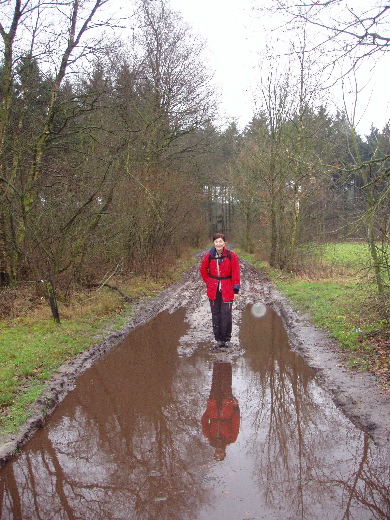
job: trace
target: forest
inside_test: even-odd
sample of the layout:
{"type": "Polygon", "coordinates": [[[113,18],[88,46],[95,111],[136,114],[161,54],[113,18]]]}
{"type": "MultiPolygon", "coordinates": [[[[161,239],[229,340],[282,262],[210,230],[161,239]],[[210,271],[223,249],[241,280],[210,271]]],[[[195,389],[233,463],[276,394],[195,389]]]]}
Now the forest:
{"type": "MultiPolygon", "coordinates": [[[[275,268],[293,273],[302,269],[302,258],[307,258],[319,243],[350,240],[367,242],[370,253],[369,273],[379,295],[388,294],[389,272],[389,188],[390,126],[371,128],[369,135],[361,136],[345,110],[330,111],[318,77],[313,72],[313,58],[304,28],[314,21],[292,10],[294,2],[276,2],[280,9],[289,10],[302,30],[284,67],[266,66],[258,90],[258,109],[242,131],[233,120],[224,126],[217,124],[218,100],[210,71],[203,57],[203,43],[166,0],[140,0],[127,20],[115,18],[112,10],[113,0],[1,0],[0,124],[0,283],[3,288],[43,280],[69,298],[73,289],[101,282],[107,274],[124,272],[158,276],[186,247],[204,247],[214,231],[223,231],[239,248],[258,255],[275,268]]],[[[359,18],[360,26],[367,26],[366,40],[352,42],[355,48],[363,44],[365,54],[387,52],[390,40],[385,34],[373,36],[373,28],[386,14],[388,7],[374,17],[359,18]]]]}

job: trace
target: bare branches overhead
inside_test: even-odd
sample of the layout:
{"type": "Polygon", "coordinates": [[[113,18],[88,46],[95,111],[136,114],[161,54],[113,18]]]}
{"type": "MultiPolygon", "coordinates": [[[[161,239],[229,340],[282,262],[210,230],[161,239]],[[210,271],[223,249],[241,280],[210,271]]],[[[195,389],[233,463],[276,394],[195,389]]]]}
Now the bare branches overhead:
{"type": "Polygon", "coordinates": [[[352,50],[362,46],[364,55],[387,51],[390,46],[390,5],[379,5],[373,2],[357,2],[334,0],[306,2],[299,2],[288,0],[277,0],[276,10],[288,15],[291,21],[296,20],[301,20],[319,28],[324,31],[324,36],[330,41],[336,41],[345,49],[352,50]]]}

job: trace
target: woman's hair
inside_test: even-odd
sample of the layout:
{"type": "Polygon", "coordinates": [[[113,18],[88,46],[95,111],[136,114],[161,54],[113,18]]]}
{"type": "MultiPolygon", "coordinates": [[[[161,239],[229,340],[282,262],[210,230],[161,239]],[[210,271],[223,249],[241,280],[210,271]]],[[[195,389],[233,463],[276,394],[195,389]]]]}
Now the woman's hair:
{"type": "Polygon", "coordinates": [[[223,238],[221,239],[225,242],[226,241],[225,236],[223,233],[215,233],[213,236],[213,241],[214,241],[219,238],[223,238]]]}

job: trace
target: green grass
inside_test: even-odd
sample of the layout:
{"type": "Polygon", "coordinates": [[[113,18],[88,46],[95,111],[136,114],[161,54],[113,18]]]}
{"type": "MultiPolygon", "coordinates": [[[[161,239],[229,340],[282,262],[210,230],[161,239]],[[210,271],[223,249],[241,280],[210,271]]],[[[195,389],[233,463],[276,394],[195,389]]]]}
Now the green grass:
{"type": "Polygon", "coordinates": [[[0,422],[2,434],[14,433],[19,427],[29,416],[29,406],[39,398],[45,386],[45,382],[31,381],[27,388],[22,391],[17,399],[14,400],[7,408],[7,414],[0,422]]]}
{"type": "Polygon", "coordinates": [[[0,406],[3,411],[0,421],[0,426],[3,433],[12,432],[24,421],[28,414],[27,407],[35,401],[42,390],[45,382],[50,378],[56,368],[77,354],[86,349],[96,341],[96,335],[103,322],[84,318],[65,322],[60,325],[47,321],[39,321],[28,319],[19,319],[10,326],[4,322],[0,323],[1,334],[0,338],[0,406]]]}
{"type": "Polygon", "coordinates": [[[343,243],[326,244],[323,248],[322,255],[325,262],[336,265],[345,267],[346,269],[353,268],[358,270],[369,265],[370,261],[370,256],[368,246],[366,243],[360,242],[347,242],[343,243]]]}
{"type": "Polygon", "coordinates": [[[359,317],[353,309],[363,296],[355,285],[350,282],[311,282],[303,280],[295,280],[291,279],[278,281],[277,285],[281,292],[294,302],[301,311],[309,313],[313,322],[320,326],[329,332],[330,336],[339,340],[344,348],[349,348],[355,351],[359,346],[359,340],[362,323],[359,317]]]}

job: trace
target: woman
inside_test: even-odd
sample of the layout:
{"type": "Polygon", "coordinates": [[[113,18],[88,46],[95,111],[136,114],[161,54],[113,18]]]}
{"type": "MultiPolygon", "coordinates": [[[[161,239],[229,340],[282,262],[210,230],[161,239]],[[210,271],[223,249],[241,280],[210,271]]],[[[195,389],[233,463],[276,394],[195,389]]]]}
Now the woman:
{"type": "Polygon", "coordinates": [[[230,346],[230,342],[232,330],[232,307],[233,301],[237,299],[240,288],[240,267],[238,257],[234,252],[226,249],[225,238],[224,234],[220,233],[216,233],[213,237],[214,246],[204,257],[201,263],[200,269],[200,273],[207,287],[207,295],[210,302],[212,317],[212,323],[215,340],[217,341],[217,348],[221,348],[225,346],[230,346]]]}

